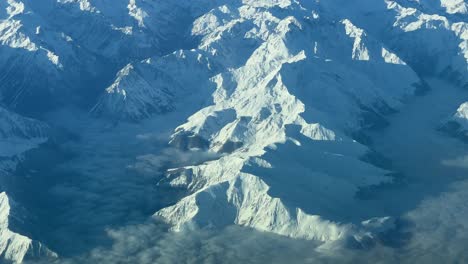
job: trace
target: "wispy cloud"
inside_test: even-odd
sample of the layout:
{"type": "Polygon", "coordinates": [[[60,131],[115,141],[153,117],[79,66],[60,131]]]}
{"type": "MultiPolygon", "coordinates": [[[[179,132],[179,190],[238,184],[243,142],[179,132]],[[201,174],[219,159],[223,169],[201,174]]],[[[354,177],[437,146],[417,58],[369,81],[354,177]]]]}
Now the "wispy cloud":
{"type": "Polygon", "coordinates": [[[458,157],[458,158],[450,160],[444,160],[442,163],[443,165],[448,166],[461,168],[468,169],[468,155],[466,156],[458,157]]]}

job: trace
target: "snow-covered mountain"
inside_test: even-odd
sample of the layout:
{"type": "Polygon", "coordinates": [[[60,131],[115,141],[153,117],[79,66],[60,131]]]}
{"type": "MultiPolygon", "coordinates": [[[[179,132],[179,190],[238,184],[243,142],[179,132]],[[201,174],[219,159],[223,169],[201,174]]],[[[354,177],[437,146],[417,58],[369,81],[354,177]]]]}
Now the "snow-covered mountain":
{"type": "Polygon", "coordinates": [[[204,35],[199,49],[212,51],[214,62],[221,53],[221,62],[232,62],[228,58],[236,58],[245,60],[242,66],[232,69],[229,64],[224,71],[211,79],[215,86],[212,103],[189,118],[188,122],[177,129],[171,141],[176,145],[227,153],[221,159],[170,171],[165,182],[174,187],[186,187],[190,194],[175,205],[157,212],[156,216],[174,225],[176,229],[192,223],[204,226],[224,226],[232,223],[289,236],[327,241],[339,239],[347,236],[351,226],[333,223],[323,216],[338,216],[340,208],[357,206],[352,203],[358,189],[392,180],[384,175],[390,173],[361,161],[368,148],[348,138],[363,128],[385,124],[385,115],[398,110],[402,102],[418,90],[423,91],[426,87],[417,75],[439,74],[460,85],[465,85],[467,71],[464,42],[464,22],[454,23],[439,15],[429,15],[387,0],[385,10],[376,9],[373,14],[360,11],[354,18],[370,31],[357,27],[350,19],[341,19],[328,6],[312,5],[305,6],[298,2],[279,1],[271,3],[259,4],[226,5],[201,17],[195,22],[193,32],[204,35]],[[256,43],[250,50],[230,48],[231,41],[219,45],[217,35],[237,34],[256,43]],[[374,20],[361,18],[362,15],[388,18],[378,23],[374,20]],[[388,22],[394,23],[388,35],[388,22]],[[338,170],[329,167],[338,165],[342,168],[338,170]],[[291,199],[292,192],[301,193],[291,199]],[[307,157],[301,163],[297,157],[307,157]],[[231,51],[237,51],[236,56],[230,55],[231,51]],[[317,166],[306,165],[315,162],[317,166]],[[299,181],[302,191],[298,190],[299,181]]]}
{"type": "MultiPolygon", "coordinates": [[[[391,117],[434,88],[425,81],[431,78],[443,79],[460,89],[450,100],[458,105],[468,98],[456,98],[468,85],[468,3],[464,0],[336,0],[318,1],[296,0],[120,0],[110,3],[102,0],[6,0],[0,2],[0,106],[0,169],[13,176],[16,164],[26,152],[47,141],[50,131],[62,126],[72,130],[83,143],[83,153],[74,153],[83,160],[101,140],[107,149],[97,150],[95,155],[118,156],[114,170],[120,166],[125,154],[131,161],[144,150],[125,149],[128,142],[113,142],[111,133],[122,133],[122,140],[157,138],[155,145],[171,149],[149,155],[156,160],[148,166],[158,187],[183,194],[175,200],[154,211],[153,218],[169,225],[174,232],[200,228],[219,230],[232,224],[292,238],[318,241],[325,246],[347,243],[364,247],[383,233],[396,228],[398,215],[388,215],[363,208],[362,192],[394,184],[400,169],[384,159],[385,154],[368,135],[392,123],[391,117]],[[89,113],[90,129],[75,115],[76,111],[89,113]],[[58,108],[60,115],[50,114],[58,108]],[[109,155],[119,150],[122,155],[109,155]]],[[[9,230],[10,205],[8,191],[0,195],[2,223],[0,245],[9,245],[0,256],[10,261],[20,262],[31,248],[31,240],[9,230]]],[[[449,116],[438,116],[443,131],[466,139],[468,131],[468,104],[464,103],[449,116]]],[[[51,186],[47,195],[63,192],[83,193],[84,203],[97,195],[78,186],[51,186]]],[[[103,173],[110,165],[102,166],[94,162],[83,162],[84,175],[103,173]]],[[[124,171],[139,167],[125,164],[124,171]]],[[[102,160],[112,163],[112,159],[105,156],[102,160]]]]}
{"type": "Polygon", "coordinates": [[[461,104],[459,108],[456,111],[448,120],[444,120],[444,122],[441,127],[441,130],[447,133],[452,136],[459,138],[464,141],[468,143],[468,102],[464,102],[466,103],[461,104]]]}
{"type": "Polygon", "coordinates": [[[202,52],[194,51],[184,51],[182,50],[160,58],[154,57],[135,64],[129,64],[119,71],[113,84],[107,88],[105,93],[91,111],[94,115],[103,116],[119,120],[138,120],[149,117],[154,114],[162,114],[176,110],[176,104],[180,102],[180,98],[184,98],[201,92],[201,86],[208,83],[208,79],[217,71],[217,66],[213,63],[202,52]]]}
{"type": "MultiPolygon", "coordinates": [[[[361,127],[378,125],[384,120],[383,115],[397,109],[405,97],[411,96],[422,83],[412,69],[383,45],[348,20],[332,21],[317,14],[306,12],[300,4],[292,3],[279,7],[241,5],[237,8],[224,6],[217,13],[213,12],[196,20],[195,29],[201,24],[214,32],[221,31],[234,23],[228,20],[218,26],[216,22],[231,16],[241,36],[247,35],[258,43],[251,51],[228,57],[245,57],[244,66],[227,70],[211,78],[214,85],[213,102],[189,118],[188,122],[177,129],[172,140],[173,145],[203,148],[207,151],[227,153],[222,158],[171,172],[166,180],[170,186],[188,188],[191,194],[172,207],[160,211],[155,215],[171,223],[178,229],[189,222],[207,226],[222,226],[234,223],[293,237],[326,241],[338,239],[348,235],[349,226],[332,223],[318,215],[318,211],[329,216],[349,202],[360,188],[391,180],[383,170],[359,160],[366,152],[366,147],[350,139],[345,132],[357,132],[361,127]],[[293,192],[295,184],[286,185],[274,196],[268,181],[280,181],[283,176],[303,183],[303,193],[290,201],[286,190],[293,192]],[[324,163],[342,164],[344,171],[356,171],[355,176],[343,174],[327,166],[315,167],[287,158],[292,152],[299,156],[310,156],[311,160],[323,159],[324,163]],[[324,199],[312,206],[307,203],[327,194],[337,200],[335,209],[324,199]],[[287,173],[282,169],[298,167],[297,171],[292,170],[287,173]],[[270,25],[270,30],[262,29],[264,24],[270,25]],[[396,71],[401,78],[393,80],[396,71]]],[[[202,49],[216,49],[203,41],[202,49]]],[[[236,50],[225,43],[222,47],[228,50],[236,50]]]]}
{"type": "Polygon", "coordinates": [[[468,102],[465,102],[458,108],[456,113],[454,116],[454,120],[460,124],[461,128],[465,131],[467,131],[468,129],[468,102]]]}
{"type": "MultiPolygon", "coordinates": [[[[220,159],[197,166],[176,169],[176,173],[169,172],[166,182],[175,187],[187,187],[191,194],[174,206],[160,211],[156,215],[179,228],[185,224],[194,222],[202,225],[219,226],[235,223],[290,236],[323,240],[335,240],[348,230],[349,226],[338,227],[316,215],[304,213],[300,207],[290,208],[285,206],[279,197],[271,197],[268,193],[269,186],[257,175],[246,174],[243,169],[250,166],[258,170],[270,163],[258,158],[265,154],[265,148],[291,141],[298,145],[311,144],[309,148],[298,149],[293,151],[310,151],[314,141],[331,141],[330,146],[317,147],[317,152],[326,151],[348,152],[344,157],[356,171],[366,171],[364,178],[342,182],[341,176],[322,168],[306,168],[296,176],[306,173],[337,187],[336,192],[343,192],[343,186],[348,185],[349,193],[343,196],[343,201],[350,200],[359,188],[390,180],[384,171],[358,160],[366,154],[366,148],[346,136],[366,126],[376,126],[385,122],[383,115],[396,110],[404,98],[412,95],[417,88],[423,89],[424,84],[413,70],[386,46],[346,19],[335,21],[320,14],[318,9],[307,9],[298,3],[278,2],[279,3],[223,5],[198,18],[194,23],[192,34],[202,38],[198,48],[189,52],[181,51],[163,57],[146,60],[134,66],[129,65],[119,72],[116,80],[95,108],[95,112],[122,114],[121,118],[141,119],[154,112],[161,113],[185,107],[187,101],[198,102],[204,88],[213,87],[212,103],[190,117],[188,123],[178,127],[171,143],[186,150],[190,148],[203,148],[207,151],[229,153],[220,159]],[[243,201],[244,193],[251,193],[252,197],[263,196],[265,201],[243,201]],[[227,209],[217,210],[212,202],[221,203],[232,211],[230,218],[225,215],[227,209]],[[248,208],[265,208],[260,216],[248,208]],[[215,190],[221,194],[209,196],[215,190]],[[397,73],[401,78],[392,78],[397,73]],[[199,205],[198,199],[205,199],[199,205]]],[[[310,176],[308,190],[314,185],[315,180],[310,176]]],[[[266,153],[277,153],[272,148],[266,153]]]]}
{"type": "Polygon", "coordinates": [[[9,182],[11,177],[15,177],[14,173],[17,165],[21,160],[21,155],[31,149],[36,147],[48,140],[50,128],[44,123],[33,119],[23,117],[0,107],[0,189],[2,192],[0,194],[0,254],[6,263],[21,263],[24,258],[55,258],[56,254],[40,243],[16,232],[12,231],[12,225],[11,220],[22,221],[23,216],[20,209],[15,212],[16,207],[21,207],[21,205],[14,203],[10,198],[5,191],[8,187],[7,182],[9,182]]]}
{"type": "Polygon", "coordinates": [[[32,119],[23,117],[0,107],[0,157],[11,157],[22,153],[46,141],[48,137],[48,127],[45,123],[32,119]]]}
{"type": "Polygon", "coordinates": [[[85,105],[95,103],[94,95],[98,93],[100,86],[109,82],[109,77],[114,75],[117,69],[133,61],[167,53],[177,48],[188,48],[192,46],[193,40],[187,32],[194,18],[215,2],[209,1],[192,6],[189,1],[168,2],[164,1],[117,1],[111,5],[103,1],[88,1],[48,0],[39,2],[27,0],[9,0],[0,2],[0,48],[2,55],[0,59],[1,75],[0,93],[4,103],[23,111],[33,104],[37,110],[48,110],[58,104],[65,104],[78,101],[85,105]]]}
{"type": "Polygon", "coordinates": [[[19,215],[15,215],[11,210],[12,202],[8,197],[6,193],[2,192],[0,195],[0,253],[2,257],[2,262],[9,263],[20,263],[25,259],[35,259],[39,258],[46,259],[53,259],[57,257],[57,255],[38,242],[32,240],[25,236],[16,233],[10,230],[10,219],[16,217],[20,217],[19,215]]]}
{"type": "Polygon", "coordinates": [[[462,86],[467,84],[468,51],[467,46],[467,17],[465,13],[466,1],[444,1],[406,0],[364,1],[360,4],[360,8],[355,8],[355,2],[338,0],[336,1],[327,1],[324,5],[329,12],[337,12],[346,17],[351,17],[355,23],[365,28],[391,48],[404,60],[424,76],[441,76],[462,86]],[[343,8],[337,9],[337,4],[343,8]]]}

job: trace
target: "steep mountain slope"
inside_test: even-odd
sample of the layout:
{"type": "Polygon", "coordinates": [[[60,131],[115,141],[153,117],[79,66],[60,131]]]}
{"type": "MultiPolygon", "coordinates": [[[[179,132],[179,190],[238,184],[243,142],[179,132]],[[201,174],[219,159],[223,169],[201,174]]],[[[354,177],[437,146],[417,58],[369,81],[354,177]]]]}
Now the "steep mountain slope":
{"type": "Polygon", "coordinates": [[[9,196],[4,191],[9,188],[6,183],[12,175],[16,166],[20,161],[20,155],[46,141],[48,137],[49,129],[47,125],[38,121],[20,116],[9,111],[0,107],[0,189],[2,192],[0,195],[0,260],[9,263],[21,263],[25,257],[35,258],[52,257],[56,257],[56,254],[52,252],[40,243],[30,239],[13,231],[14,226],[11,222],[12,218],[17,221],[22,221],[23,216],[20,210],[16,214],[13,209],[21,206],[11,201],[9,196]]]}
{"type": "Polygon", "coordinates": [[[468,142],[468,103],[466,102],[461,104],[453,115],[448,118],[448,120],[444,120],[442,125],[440,129],[450,135],[458,138],[465,142],[468,142]]]}
{"type": "Polygon", "coordinates": [[[421,75],[432,76],[440,76],[460,86],[466,86],[468,82],[468,77],[467,20],[464,9],[467,1],[433,1],[393,0],[376,1],[364,0],[360,4],[358,9],[352,1],[334,0],[322,3],[325,10],[330,13],[337,14],[341,17],[352,18],[356,24],[367,29],[373,35],[393,50],[421,75]],[[344,7],[337,9],[337,5],[344,7]]]}
{"type": "Polygon", "coordinates": [[[11,202],[5,192],[1,192],[0,195],[0,254],[2,257],[2,262],[11,263],[22,263],[23,259],[48,258],[52,259],[57,257],[57,255],[49,250],[41,244],[26,237],[16,233],[10,230],[10,218],[15,217],[11,210],[11,202]]]}
{"type": "Polygon", "coordinates": [[[3,103],[29,114],[36,114],[61,104],[78,104],[88,106],[96,101],[95,95],[99,93],[98,88],[107,83],[117,69],[133,61],[153,56],[165,54],[178,48],[190,48],[194,41],[188,34],[189,27],[195,17],[216,2],[204,1],[194,5],[187,1],[168,2],[164,1],[126,1],[120,0],[110,5],[105,1],[82,1],[48,0],[39,2],[27,0],[10,0],[0,3],[0,50],[2,54],[0,61],[0,98],[3,103]],[[30,105],[34,105],[36,112],[28,112],[30,105]]]}
{"type": "MultiPolygon", "coordinates": [[[[333,241],[353,236],[359,240],[354,225],[341,225],[330,221],[347,219],[338,210],[351,201],[359,189],[391,180],[385,171],[360,160],[368,150],[347,136],[366,126],[375,126],[384,121],[382,115],[398,109],[402,99],[413,94],[416,88],[423,85],[420,79],[401,59],[348,20],[336,22],[321,17],[316,13],[311,17],[300,4],[282,2],[276,5],[253,6],[248,4],[237,6],[224,6],[198,19],[194,25],[204,25],[206,33],[200,49],[216,51],[216,47],[206,43],[218,43],[207,39],[226,28],[229,36],[232,25],[236,23],[236,33],[255,40],[258,44],[249,54],[243,49],[235,56],[229,54],[229,43],[223,43],[223,56],[245,58],[245,65],[236,69],[230,68],[212,78],[215,88],[212,104],[191,116],[187,123],[177,128],[172,140],[172,145],[186,150],[202,148],[209,152],[226,153],[219,159],[170,171],[163,183],[188,189],[189,195],[174,206],[158,211],[156,216],[180,229],[189,224],[220,227],[234,223],[297,238],[316,239],[322,241],[333,241]],[[295,189],[293,182],[288,184],[286,178],[294,179],[295,183],[301,182],[303,189],[295,198],[288,194],[295,189]],[[292,153],[298,157],[305,156],[304,160],[285,158],[292,153]],[[337,170],[326,164],[340,164],[343,170],[337,170]],[[322,165],[315,167],[308,164],[321,161],[322,165]],[[332,206],[324,196],[337,201],[332,206]],[[401,78],[395,79],[390,76],[396,72],[401,78]],[[280,189],[276,189],[280,183],[284,183],[280,189]]],[[[217,53],[213,52],[213,61],[217,60],[217,53]]],[[[356,228],[366,228],[364,224],[356,228]]]]}
{"type": "MultiPolygon", "coordinates": [[[[40,29],[34,27],[30,24],[35,22],[38,18],[28,14],[28,10],[22,2],[12,1],[3,1],[0,5],[0,30],[1,34],[0,41],[0,48],[2,55],[0,59],[1,78],[0,93],[3,102],[13,105],[17,104],[17,99],[25,93],[31,93],[32,91],[25,87],[35,87],[46,86],[46,76],[51,79],[59,78],[59,73],[61,66],[60,58],[53,52],[51,47],[40,45],[34,33],[40,34],[40,29]]],[[[60,37],[56,40],[60,41],[60,37]]]]}
{"type": "Polygon", "coordinates": [[[46,141],[48,136],[48,126],[41,122],[18,115],[0,107],[0,157],[11,157],[22,153],[46,141]]]}
{"type": "Polygon", "coordinates": [[[234,223],[295,237],[312,238],[326,241],[337,239],[349,229],[347,225],[327,228],[326,220],[314,219],[314,213],[340,220],[346,219],[337,208],[345,204],[352,206],[353,197],[359,189],[388,181],[387,172],[361,161],[369,150],[348,137],[358,135],[360,129],[385,125],[385,115],[397,110],[405,99],[417,92],[424,92],[428,87],[417,75],[441,75],[460,85],[465,84],[466,66],[463,22],[453,23],[441,15],[426,15],[423,8],[405,7],[396,2],[386,1],[361,6],[363,10],[352,8],[344,14],[331,8],[335,3],[318,4],[281,1],[254,3],[244,1],[215,8],[195,21],[191,33],[201,39],[198,48],[190,52],[199,56],[175,56],[187,52],[183,51],[162,57],[160,65],[148,63],[156,58],[139,63],[135,71],[132,64],[123,70],[93,111],[121,119],[139,120],[152,114],[182,109],[188,97],[196,101],[205,87],[213,87],[213,102],[204,102],[207,106],[189,118],[188,122],[178,128],[173,136],[172,145],[185,150],[198,149],[225,154],[222,158],[196,166],[174,169],[163,182],[175,187],[187,188],[190,195],[174,206],[158,211],[155,215],[174,225],[178,229],[188,223],[212,226],[221,226],[234,223]],[[317,180],[325,183],[317,192],[330,188],[330,197],[338,200],[334,209],[325,199],[311,207],[303,202],[316,196],[300,196],[290,199],[287,190],[270,190],[267,175],[281,182],[282,168],[303,167],[293,160],[288,162],[283,153],[318,152],[303,163],[322,159],[328,163],[339,163],[356,173],[357,179],[322,165],[318,168],[305,167],[296,172],[288,171],[287,175],[293,174],[295,180],[303,182],[305,193],[316,186],[317,180]],[[251,193],[266,197],[262,203],[244,199],[244,193],[251,193]],[[271,208],[260,216],[248,208],[271,208]],[[368,16],[385,18],[382,22],[370,24],[368,16]],[[280,161],[281,166],[257,158],[262,156],[280,161]],[[370,29],[370,34],[354,24],[353,19],[370,29]],[[166,65],[178,64],[177,70],[164,70],[166,65]],[[316,175],[307,185],[303,175],[316,175]],[[179,84],[174,85],[174,76],[183,76],[179,84]],[[334,153],[335,157],[321,157],[320,153],[334,153]],[[168,74],[152,76],[147,72],[161,72],[168,74]],[[317,145],[314,141],[334,143],[317,145]],[[394,29],[387,34],[389,25],[394,29]],[[187,61],[185,65],[174,61],[187,61]],[[205,66],[197,67],[201,60],[205,66]],[[193,76],[202,77],[195,82],[193,76]],[[278,148],[278,143],[287,145],[278,148]],[[201,71],[193,75],[194,69],[201,71]]]}
{"type": "Polygon", "coordinates": [[[407,34],[400,33],[394,37],[398,41],[392,41],[399,46],[399,51],[405,49],[406,51],[400,55],[406,59],[411,61],[417,69],[429,74],[439,74],[448,79],[462,86],[466,86],[468,82],[467,72],[468,64],[468,58],[467,37],[468,31],[466,17],[465,20],[448,17],[443,14],[427,14],[414,8],[409,7],[405,7],[394,2],[388,2],[388,9],[396,13],[396,18],[395,25],[397,29],[407,34]],[[409,50],[415,51],[419,50],[420,54],[409,54],[409,50]],[[425,61],[421,61],[421,58],[429,58],[425,61]],[[414,48],[408,47],[413,42],[414,48]],[[403,40],[398,39],[405,34],[403,40]],[[417,39],[416,44],[413,38],[417,39]],[[427,66],[434,65],[431,67],[427,66]]]}
{"type": "Polygon", "coordinates": [[[458,108],[456,113],[454,116],[454,121],[458,122],[463,130],[466,131],[468,130],[468,102],[465,102],[458,108]]]}
{"type": "Polygon", "coordinates": [[[165,56],[161,58],[151,58],[135,64],[129,64],[118,73],[116,79],[112,85],[106,89],[106,93],[101,98],[91,111],[93,114],[119,120],[135,121],[147,118],[156,113],[161,114],[174,110],[179,107],[180,99],[196,94],[200,95],[200,85],[207,84],[207,80],[217,71],[216,66],[211,63],[210,59],[203,55],[203,53],[196,51],[180,51],[165,56]]]}
{"type": "MultiPolygon", "coordinates": [[[[173,101],[191,94],[183,93],[184,90],[192,91],[192,95],[206,87],[208,78],[219,73],[216,80],[226,82],[232,70],[246,63],[261,63],[251,58],[254,53],[275,32],[275,26],[283,19],[281,27],[294,26],[296,17],[291,16],[289,21],[280,13],[290,12],[307,23],[297,34],[306,33],[286,45],[285,49],[291,49],[291,52],[300,52],[302,48],[309,53],[308,61],[315,59],[314,66],[327,61],[328,68],[339,67],[356,67],[366,75],[363,79],[367,78],[364,89],[373,89],[369,87],[375,83],[380,86],[386,85],[409,91],[393,91],[389,89],[378,93],[387,93],[386,95],[372,94],[373,92],[361,91],[364,95],[357,95],[363,97],[389,96],[384,99],[368,99],[378,101],[386,100],[386,102],[372,102],[377,104],[381,103],[380,108],[395,108],[399,104],[394,96],[399,93],[411,93],[412,86],[422,85],[412,70],[386,47],[347,20],[342,21],[333,25],[330,19],[317,19],[307,18],[310,14],[306,11],[288,6],[279,10],[247,5],[233,5],[216,8],[196,20],[191,33],[202,39],[197,50],[188,52],[183,50],[160,59],[154,58],[141,62],[135,71],[132,66],[121,71],[113,85],[107,89],[107,93],[99,104],[109,105],[107,112],[117,113],[122,110],[112,108],[116,103],[103,103],[107,101],[115,101],[116,94],[122,94],[118,97],[123,102],[117,105],[125,104],[130,110],[123,112],[134,112],[136,108],[143,113],[150,113],[145,108],[158,109],[158,103],[162,104],[161,108],[169,108],[165,105],[169,100],[169,96],[173,101]],[[149,89],[167,91],[160,93],[162,98],[154,100],[149,89]],[[389,70],[403,76],[403,82],[390,77],[389,70]],[[165,75],[181,78],[180,85],[176,85],[165,75]],[[163,68],[173,64],[179,65],[177,70],[163,68]],[[146,103],[142,103],[144,94],[150,92],[146,103]],[[374,61],[380,65],[381,69],[370,66],[374,61]],[[153,73],[163,71],[167,75],[153,73]],[[186,61],[185,65],[177,61],[186,61]],[[170,91],[165,87],[173,87],[170,91]],[[306,43],[312,41],[312,46],[306,43]],[[253,13],[260,12],[259,16],[253,13]],[[179,96],[170,96],[179,93],[179,96]],[[148,102],[153,101],[153,106],[148,102]],[[399,84],[405,82],[404,86],[399,84]]],[[[367,106],[370,102],[357,102],[367,106]]],[[[137,116],[133,117],[138,119],[146,115],[137,116]]],[[[358,100],[368,100],[366,97],[358,100]]],[[[103,108],[98,104],[97,108],[103,108]]]]}
{"type": "MultiPolygon", "coordinates": [[[[35,190],[21,198],[27,208],[56,214],[54,220],[61,230],[49,236],[39,232],[60,249],[58,237],[64,234],[80,235],[84,226],[90,231],[75,243],[98,237],[107,228],[141,219],[141,215],[151,214],[175,231],[200,228],[217,230],[234,225],[294,238],[318,241],[324,247],[339,245],[365,247],[380,239],[382,234],[399,228],[397,219],[419,201],[409,190],[427,195],[447,183],[440,175],[463,175],[459,168],[446,170],[446,156],[431,153],[456,151],[458,156],[463,155],[463,143],[453,138],[447,146],[440,129],[466,141],[468,131],[467,102],[452,110],[466,99],[463,89],[447,90],[437,82],[425,83],[428,77],[443,78],[458,87],[468,88],[468,35],[467,2],[463,0],[337,0],[317,1],[295,0],[187,0],[175,1],[118,0],[111,2],[100,0],[9,0],[0,2],[0,106],[0,150],[0,192],[0,232],[0,258],[18,263],[40,245],[15,231],[14,210],[22,206],[12,202],[2,180],[13,175],[25,152],[46,142],[51,128],[47,124],[21,116],[43,117],[55,127],[64,126],[76,135],[76,141],[62,144],[77,155],[72,161],[39,171],[30,177],[46,177],[33,180],[46,190],[35,190]],[[408,198],[400,209],[388,209],[393,203],[388,198],[366,201],[363,196],[379,192],[408,198]],[[139,207],[138,200],[159,197],[161,188],[173,194],[175,200],[158,207],[152,202],[139,207]],[[431,181],[392,192],[384,188],[397,186],[404,180],[421,180],[425,175],[431,181]],[[424,145],[424,155],[417,155],[419,150],[403,151],[408,146],[414,149],[424,145]],[[58,200],[59,213],[45,207],[58,200]],[[430,161],[427,172],[416,167],[430,161]],[[157,191],[147,186],[149,179],[157,184],[157,191]],[[46,112],[60,105],[65,107],[51,114],[46,112]],[[134,164],[126,164],[140,154],[134,164]],[[395,165],[381,156],[388,155],[395,165]],[[91,113],[83,119],[82,112],[91,113]]],[[[44,249],[45,256],[55,255],[44,249]]]]}

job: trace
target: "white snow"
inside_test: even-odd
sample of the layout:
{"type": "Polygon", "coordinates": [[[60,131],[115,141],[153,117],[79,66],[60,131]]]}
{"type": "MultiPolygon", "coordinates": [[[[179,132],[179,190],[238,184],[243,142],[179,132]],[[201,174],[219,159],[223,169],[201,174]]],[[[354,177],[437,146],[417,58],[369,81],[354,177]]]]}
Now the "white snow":
{"type": "Polygon", "coordinates": [[[0,252],[6,261],[10,261],[14,263],[21,263],[24,257],[28,251],[32,241],[28,238],[24,236],[17,234],[13,232],[8,229],[9,223],[8,219],[10,216],[10,206],[8,198],[6,193],[2,192],[0,195],[0,252]]]}
{"type": "MultiPolygon", "coordinates": [[[[466,152],[458,139],[446,139],[435,130],[448,117],[468,131],[468,105],[465,92],[435,80],[429,80],[434,88],[425,97],[414,98],[415,89],[425,84],[419,76],[432,75],[452,81],[455,86],[468,85],[468,48],[467,3],[462,0],[420,1],[364,0],[359,4],[346,0],[312,1],[269,0],[117,1],[111,5],[105,0],[60,0],[41,3],[9,0],[0,4],[0,59],[1,73],[0,100],[7,89],[15,89],[15,103],[37,83],[45,93],[73,83],[75,95],[102,88],[102,94],[90,113],[116,121],[131,121],[143,125],[171,127],[172,134],[170,144],[189,157],[198,156],[197,160],[169,170],[160,183],[187,191],[183,198],[153,214],[177,231],[192,227],[215,228],[237,225],[289,237],[319,241],[329,245],[337,241],[377,239],[377,234],[396,228],[391,214],[394,196],[377,201],[360,201],[356,197],[360,191],[391,182],[390,172],[363,159],[372,149],[351,138],[361,131],[388,123],[390,127],[372,134],[373,149],[394,161],[394,170],[417,182],[409,190],[430,195],[435,185],[445,183],[444,177],[466,167],[466,152]],[[88,77],[99,78],[104,71],[99,68],[110,64],[121,68],[107,87],[82,87],[81,81],[88,77]],[[17,69],[22,69],[23,79],[16,77],[17,69]],[[45,14],[53,14],[54,22],[45,14]]],[[[47,125],[0,108],[0,157],[10,159],[47,141],[47,125]]],[[[12,233],[8,228],[9,198],[3,192],[0,196],[0,252],[5,252],[5,258],[20,262],[31,243],[29,239],[12,233]],[[10,244],[1,241],[19,241],[10,244]]],[[[93,156],[109,151],[105,166],[112,166],[127,150],[109,139],[89,137],[85,152],[91,167],[100,167],[103,160],[93,156]],[[107,148],[95,154],[93,147],[107,148]]],[[[145,153],[137,158],[138,164],[127,169],[143,169],[148,174],[154,173],[150,166],[161,166],[157,156],[145,153]]],[[[427,211],[419,207],[405,217],[416,220],[427,211]]],[[[407,202],[416,202],[413,194],[394,192],[407,202]]]]}
{"type": "Polygon", "coordinates": [[[468,102],[464,102],[466,103],[461,104],[456,113],[454,116],[454,120],[460,124],[464,130],[468,131],[468,102]]]}
{"type": "Polygon", "coordinates": [[[45,124],[35,120],[22,117],[16,114],[6,110],[0,107],[0,157],[11,157],[22,153],[43,143],[47,140],[47,132],[48,128],[45,124]]]}
{"type": "Polygon", "coordinates": [[[370,60],[369,53],[369,51],[361,39],[366,37],[366,36],[363,30],[358,28],[352,24],[352,22],[346,19],[341,22],[345,25],[346,34],[353,38],[354,38],[353,50],[352,54],[352,58],[356,60],[362,60],[366,61],[370,60]]]}
{"type": "Polygon", "coordinates": [[[7,13],[10,17],[20,14],[24,12],[24,3],[15,1],[16,0],[7,0],[8,5],[6,9],[7,13]]]}
{"type": "Polygon", "coordinates": [[[396,54],[392,53],[386,49],[387,48],[382,47],[382,57],[384,58],[385,62],[393,64],[406,65],[406,63],[399,58],[396,54]]]}
{"type": "Polygon", "coordinates": [[[346,20],[339,24],[323,21],[316,16],[316,21],[302,18],[302,9],[291,3],[284,4],[294,14],[283,18],[275,17],[270,11],[244,6],[237,9],[225,6],[198,19],[192,32],[203,37],[200,48],[208,52],[221,66],[233,63],[230,57],[245,58],[243,67],[228,70],[213,77],[213,103],[192,115],[187,122],[176,129],[172,141],[189,140],[194,135],[208,141],[209,152],[230,149],[226,156],[195,166],[189,166],[168,175],[167,181],[177,187],[186,186],[191,194],[174,205],[158,211],[155,216],[171,224],[176,231],[193,224],[205,227],[220,227],[231,224],[236,224],[291,237],[317,240],[327,242],[353,237],[360,240],[368,227],[333,222],[319,214],[332,215],[338,212],[338,207],[350,207],[358,187],[376,184],[391,180],[384,176],[387,172],[360,161],[359,157],[367,151],[365,147],[343,135],[343,130],[360,127],[361,103],[379,112],[375,105],[380,103],[398,107],[400,98],[410,95],[415,88],[411,86],[420,81],[414,72],[394,54],[390,52],[378,41],[368,37],[364,31],[346,20]],[[295,185],[284,183],[280,194],[272,195],[277,189],[270,190],[270,178],[281,181],[290,177],[301,182],[304,189],[291,198],[285,193],[294,192],[295,185]],[[229,48],[240,43],[227,41],[233,34],[254,40],[257,46],[250,50],[229,48]],[[397,80],[381,72],[378,78],[374,67],[398,67],[402,78],[397,80]],[[354,172],[346,175],[324,164],[336,162],[354,172]],[[324,163],[317,167],[307,165],[322,158],[324,163]],[[335,198],[335,205],[327,205],[327,199],[322,197],[335,198]],[[371,64],[367,66],[356,64],[355,60],[371,64]],[[318,45],[310,45],[309,39],[317,40],[318,45]],[[329,142],[320,147],[313,142],[329,142]],[[291,157],[306,157],[298,161],[291,157]],[[235,143],[237,147],[227,147],[235,143]],[[394,86],[388,84],[397,81],[394,86]],[[359,98],[357,104],[353,98],[359,98]]]}
{"type": "Polygon", "coordinates": [[[441,6],[445,8],[448,14],[468,14],[468,3],[463,0],[440,0],[441,4],[441,6]]]}
{"type": "MultiPolygon", "coordinates": [[[[2,256],[2,260],[11,263],[22,263],[24,258],[29,254],[34,254],[35,247],[41,248],[42,246],[36,242],[34,242],[27,237],[13,232],[9,229],[9,222],[11,206],[11,202],[5,192],[1,192],[0,195],[0,255],[2,256]]],[[[58,256],[56,254],[46,249],[47,248],[43,248],[36,251],[39,252],[42,250],[42,254],[48,257],[56,258],[58,256]]]]}
{"type": "Polygon", "coordinates": [[[66,4],[71,3],[78,4],[80,9],[80,10],[84,11],[93,12],[98,12],[98,10],[94,7],[91,4],[89,0],[57,0],[57,2],[66,4]]]}
{"type": "Polygon", "coordinates": [[[129,15],[135,19],[140,27],[145,27],[145,19],[148,15],[143,9],[139,8],[136,4],[136,0],[129,0],[129,3],[127,7],[129,12],[129,15]]]}

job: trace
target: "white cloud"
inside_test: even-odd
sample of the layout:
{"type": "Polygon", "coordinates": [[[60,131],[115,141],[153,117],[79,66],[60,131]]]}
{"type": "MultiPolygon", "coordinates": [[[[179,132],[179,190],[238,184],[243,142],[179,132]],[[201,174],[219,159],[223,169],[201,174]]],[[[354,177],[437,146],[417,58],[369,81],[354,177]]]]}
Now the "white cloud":
{"type": "MultiPolygon", "coordinates": [[[[452,167],[456,167],[461,168],[468,169],[468,154],[467,156],[459,157],[455,159],[449,160],[444,160],[442,163],[443,165],[452,167]]],[[[468,175],[468,172],[467,173],[468,175]]]]}

